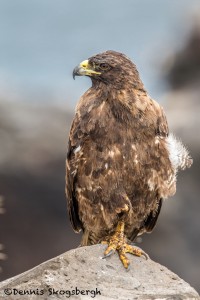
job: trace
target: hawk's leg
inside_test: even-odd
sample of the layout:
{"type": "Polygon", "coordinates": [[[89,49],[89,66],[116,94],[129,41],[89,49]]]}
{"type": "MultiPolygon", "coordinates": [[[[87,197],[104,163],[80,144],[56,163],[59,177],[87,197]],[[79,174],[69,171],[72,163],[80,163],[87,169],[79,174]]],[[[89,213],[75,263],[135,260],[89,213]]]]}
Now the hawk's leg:
{"type": "Polygon", "coordinates": [[[123,221],[119,221],[115,232],[107,241],[101,242],[108,244],[108,246],[104,253],[104,258],[107,257],[117,250],[120,259],[123,265],[127,270],[128,268],[130,263],[126,255],[126,253],[130,253],[134,255],[139,256],[143,255],[147,258],[148,258],[147,254],[140,249],[131,245],[127,244],[127,240],[125,236],[124,235],[124,223],[123,221]]]}

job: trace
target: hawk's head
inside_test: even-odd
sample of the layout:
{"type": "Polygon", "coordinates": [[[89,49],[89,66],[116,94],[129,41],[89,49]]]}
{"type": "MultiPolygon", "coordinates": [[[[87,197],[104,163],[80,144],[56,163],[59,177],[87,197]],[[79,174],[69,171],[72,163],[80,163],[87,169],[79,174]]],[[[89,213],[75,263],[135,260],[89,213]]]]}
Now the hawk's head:
{"type": "Polygon", "coordinates": [[[104,52],[91,57],[88,59],[82,62],[74,69],[73,74],[73,79],[76,76],[81,76],[83,75],[88,76],[91,78],[94,85],[99,82],[103,82],[107,85],[112,85],[112,88],[117,88],[119,89],[125,86],[130,85],[136,88],[140,88],[144,86],[143,85],[139,77],[139,74],[134,63],[126,56],[124,54],[114,51],[109,50],[109,51],[104,52]]]}

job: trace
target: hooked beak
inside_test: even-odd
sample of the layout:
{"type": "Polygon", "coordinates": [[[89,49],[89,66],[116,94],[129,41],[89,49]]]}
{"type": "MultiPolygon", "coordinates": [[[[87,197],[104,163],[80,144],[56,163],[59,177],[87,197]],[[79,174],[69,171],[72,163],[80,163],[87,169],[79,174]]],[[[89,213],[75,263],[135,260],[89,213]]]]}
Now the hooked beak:
{"type": "Polygon", "coordinates": [[[92,76],[94,74],[99,75],[102,73],[94,71],[92,68],[89,64],[88,60],[84,60],[84,61],[79,64],[79,65],[74,68],[73,73],[73,79],[75,79],[75,76],[92,76]]]}

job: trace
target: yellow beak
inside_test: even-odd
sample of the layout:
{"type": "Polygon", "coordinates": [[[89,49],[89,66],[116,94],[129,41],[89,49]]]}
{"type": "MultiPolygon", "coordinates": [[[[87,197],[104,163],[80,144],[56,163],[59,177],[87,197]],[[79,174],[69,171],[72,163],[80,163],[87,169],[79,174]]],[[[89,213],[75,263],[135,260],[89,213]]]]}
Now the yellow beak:
{"type": "Polygon", "coordinates": [[[74,68],[73,73],[73,77],[75,80],[75,76],[92,76],[93,74],[100,75],[101,73],[102,72],[98,72],[92,69],[92,68],[89,64],[88,60],[84,60],[84,61],[80,63],[77,67],[74,68]]]}

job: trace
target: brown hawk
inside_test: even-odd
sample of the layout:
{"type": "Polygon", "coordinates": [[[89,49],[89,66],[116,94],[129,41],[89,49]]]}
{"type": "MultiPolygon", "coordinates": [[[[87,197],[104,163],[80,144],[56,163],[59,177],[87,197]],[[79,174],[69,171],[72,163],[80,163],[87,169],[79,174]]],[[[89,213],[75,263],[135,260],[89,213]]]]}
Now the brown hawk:
{"type": "Polygon", "coordinates": [[[162,200],[175,194],[176,188],[176,179],[177,171],[191,166],[192,160],[184,146],[173,134],[169,134],[167,121],[161,106],[149,96],[143,85],[136,67],[126,55],[113,51],[108,51],[96,55],[84,61],[74,69],[73,76],[87,75],[92,79],[92,87],[80,98],[70,132],[67,158],[66,163],[66,190],[70,220],[75,231],[83,231],[81,246],[96,244],[106,240],[108,246],[103,255],[107,256],[117,250],[124,267],[128,268],[129,262],[126,256],[127,252],[140,256],[145,252],[131,245],[131,241],[144,232],[151,232],[155,225],[162,206],[162,200]]]}

